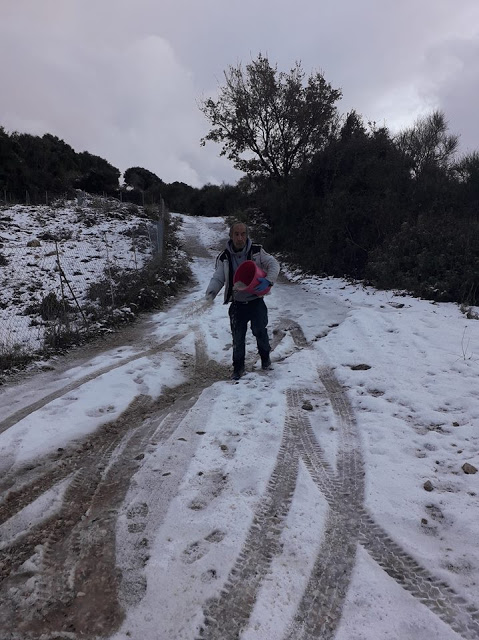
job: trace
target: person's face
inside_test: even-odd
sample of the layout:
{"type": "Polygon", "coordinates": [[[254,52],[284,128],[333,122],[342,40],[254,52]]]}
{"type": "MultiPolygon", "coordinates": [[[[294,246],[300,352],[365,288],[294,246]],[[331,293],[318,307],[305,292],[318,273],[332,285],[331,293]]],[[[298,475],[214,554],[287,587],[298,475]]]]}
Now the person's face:
{"type": "Polygon", "coordinates": [[[235,251],[239,251],[243,249],[246,245],[247,239],[247,230],[245,224],[236,224],[233,228],[230,235],[235,251]]]}

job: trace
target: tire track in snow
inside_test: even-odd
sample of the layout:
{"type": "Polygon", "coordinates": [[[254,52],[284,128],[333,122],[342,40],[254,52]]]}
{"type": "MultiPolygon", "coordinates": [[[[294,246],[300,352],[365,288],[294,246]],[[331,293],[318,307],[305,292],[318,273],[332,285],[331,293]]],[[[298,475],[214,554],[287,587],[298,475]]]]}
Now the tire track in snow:
{"type": "Polygon", "coordinates": [[[299,463],[294,442],[294,431],[288,424],[295,419],[288,414],[275,466],[267,486],[266,491],[258,506],[241,552],[220,595],[208,602],[204,609],[204,625],[200,632],[201,640],[221,640],[237,638],[248,622],[260,587],[269,570],[273,557],[281,552],[280,536],[285,524],[285,520],[290,508],[297,479],[299,463]]]}
{"type": "Polygon", "coordinates": [[[479,610],[477,606],[470,603],[460,596],[443,580],[435,576],[402,548],[375,522],[371,515],[364,511],[360,515],[359,542],[363,547],[385,572],[414,597],[427,607],[457,633],[467,640],[477,640],[479,636],[479,610]]]}
{"type": "Polygon", "coordinates": [[[77,444],[66,448],[59,459],[50,455],[37,459],[38,467],[33,478],[24,484],[23,479],[24,471],[22,467],[9,477],[11,483],[20,482],[21,486],[17,489],[10,489],[0,507],[0,525],[13,516],[50,489],[57,483],[82,469],[93,459],[93,464],[101,465],[101,457],[98,451],[102,451],[105,443],[115,447],[133,423],[143,420],[152,407],[152,399],[147,396],[138,396],[116,420],[103,424],[92,434],[87,435],[84,439],[77,444]]]}
{"type": "MultiPolygon", "coordinates": [[[[136,398],[127,410],[116,420],[105,425],[90,438],[88,447],[81,452],[76,463],[78,469],[64,495],[62,505],[56,514],[36,524],[5,546],[0,556],[2,584],[0,594],[8,592],[11,585],[21,584],[23,578],[36,578],[33,588],[22,584],[21,589],[29,592],[29,606],[25,608],[2,597],[0,607],[0,617],[6,621],[4,629],[22,628],[22,632],[36,635],[56,629],[63,633],[100,634],[117,627],[123,615],[118,603],[120,576],[116,567],[115,542],[117,513],[125,497],[131,479],[137,470],[148,444],[153,438],[157,446],[167,441],[204,390],[214,382],[220,368],[210,370],[203,346],[204,338],[198,333],[194,378],[169,391],[155,401],[147,396],[136,398]],[[38,546],[43,565],[31,575],[25,575],[21,565],[35,554],[38,546]]],[[[8,518],[52,487],[62,473],[49,469],[43,478],[35,478],[30,487],[22,487],[18,495],[13,494],[4,504],[3,517],[8,518]]],[[[156,497],[164,500],[163,513],[167,510],[167,502],[159,489],[156,497]]],[[[169,497],[174,495],[181,481],[179,477],[176,487],[169,497]]]]}
{"type": "MultiPolygon", "coordinates": [[[[304,423],[299,448],[299,453],[315,482],[328,502],[330,509],[326,524],[326,534],[304,595],[287,638],[291,640],[307,640],[320,637],[326,639],[333,638],[340,619],[342,606],[347,593],[356,555],[357,543],[361,544],[370,555],[384,570],[393,579],[465,639],[472,640],[479,638],[479,613],[477,607],[468,603],[454,592],[444,581],[437,578],[404,550],[378,525],[364,507],[364,462],[362,458],[360,437],[353,411],[346,394],[330,369],[323,367],[318,370],[320,380],[325,388],[338,423],[341,442],[337,458],[337,472],[333,471],[324,458],[319,443],[313,444],[316,439],[310,425],[304,423]]],[[[310,423],[304,417],[303,422],[310,423]]]]}
{"type": "MultiPolygon", "coordinates": [[[[75,569],[78,564],[81,547],[78,542],[91,522],[89,515],[93,502],[101,484],[107,474],[111,459],[132,420],[140,420],[144,408],[149,402],[150,398],[140,397],[135,400],[119,419],[110,424],[98,439],[95,446],[89,449],[81,467],[64,493],[60,510],[48,519],[27,528],[24,534],[17,537],[3,548],[0,554],[0,617],[3,621],[3,629],[12,629],[35,634],[41,629],[61,628],[65,631],[71,631],[74,625],[70,611],[79,591],[75,589],[75,569]],[[12,585],[27,599],[27,604],[16,601],[11,607],[7,597],[12,585]],[[26,574],[21,565],[36,554],[40,557],[32,575],[26,574]],[[63,607],[69,611],[69,616],[57,612],[63,607]],[[28,584],[28,578],[34,578],[33,584],[28,584]]],[[[99,567],[105,558],[99,558],[92,554],[91,562],[95,559],[99,567]]],[[[114,616],[116,608],[110,607],[108,615],[114,616]]],[[[90,548],[95,548],[90,534],[89,540],[90,548]]],[[[108,579],[110,573],[104,573],[103,582],[108,579]]],[[[89,617],[85,614],[83,622],[89,617]]]]}
{"type": "Polygon", "coordinates": [[[107,373],[139,359],[146,357],[171,348],[187,334],[182,333],[174,336],[162,343],[154,347],[136,354],[127,357],[111,365],[109,365],[87,375],[45,396],[16,412],[0,422],[0,434],[21,420],[55,400],[93,380],[107,373]]]}
{"type": "MultiPolygon", "coordinates": [[[[225,638],[239,638],[249,621],[261,584],[269,572],[273,556],[281,554],[279,538],[290,506],[294,488],[291,484],[285,485],[287,496],[282,504],[277,502],[281,494],[276,484],[282,476],[297,479],[298,459],[302,459],[313,480],[326,499],[329,507],[321,543],[308,583],[284,638],[290,640],[334,639],[340,619],[356,561],[358,544],[362,545],[387,574],[466,640],[477,640],[479,636],[479,613],[476,607],[457,595],[447,584],[434,576],[395,542],[374,520],[364,507],[364,486],[365,470],[361,440],[353,410],[346,393],[329,367],[319,367],[319,379],[326,393],[339,427],[339,444],[335,470],[329,463],[301,406],[303,393],[287,389],[288,409],[281,448],[265,495],[261,501],[245,542],[223,591],[204,607],[204,624],[200,633],[201,640],[217,640],[225,638]],[[273,503],[282,516],[278,523],[271,523],[264,505],[273,503]]],[[[308,344],[298,324],[288,319],[284,319],[275,334],[276,345],[290,331],[296,346],[303,349],[308,344]]]]}
{"type": "MultiPolygon", "coordinates": [[[[115,422],[108,422],[98,428],[95,433],[88,435],[74,447],[66,447],[60,456],[51,454],[35,460],[36,467],[32,471],[30,463],[3,478],[3,485],[13,485],[16,479],[30,475],[34,478],[23,483],[21,487],[7,491],[5,500],[0,503],[0,525],[47,491],[59,482],[78,471],[82,466],[91,449],[95,449],[108,433],[115,431],[115,422]]],[[[68,392],[108,372],[125,365],[134,360],[174,347],[177,342],[184,337],[184,334],[178,334],[157,347],[140,353],[97,371],[43,398],[14,414],[7,420],[13,422],[4,428],[12,426],[18,419],[22,419],[68,392]]],[[[196,331],[195,371],[198,377],[206,375],[206,379],[211,381],[214,374],[219,379],[224,373],[224,369],[215,363],[210,368],[206,359],[205,339],[196,331]]],[[[144,415],[149,411],[161,409],[163,405],[173,402],[177,396],[184,395],[193,382],[188,382],[166,392],[167,403],[160,397],[159,401],[145,408],[144,415]]],[[[136,413],[135,398],[130,405],[118,419],[117,424],[122,423],[122,417],[130,412],[136,413]]]]}
{"type": "Polygon", "coordinates": [[[338,422],[340,439],[335,470],[328,463],[312,429],[309,419],[300,410],[301,396],[297,393],[295,398],[297,431],[296,444],[299,455],[303,460],[313,480],[328,502],[329,509],[325,524],[322,542],[307,585],[286,636],[287,640],[310,640],[318,638],[329,640],[333,638],[340,620],[356,560],[359,520],[357,505],[361,505],[364,499],[364,476],[360,442],[355,425],[354,414],[345,394],[329,369],[323,367],[317,371],[338,422]]]}

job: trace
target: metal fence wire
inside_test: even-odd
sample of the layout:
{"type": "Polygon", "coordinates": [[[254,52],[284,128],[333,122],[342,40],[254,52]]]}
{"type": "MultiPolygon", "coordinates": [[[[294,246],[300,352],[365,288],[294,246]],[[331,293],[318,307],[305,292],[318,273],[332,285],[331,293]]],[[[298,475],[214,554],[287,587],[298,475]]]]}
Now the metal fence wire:
{"type": "MultiPolygon", "coordinates": [[[[27,246],[4,242],[0,249],[0,355],[17,351],[30,353],[43,349],[48,336],[59,331],[80,331],[89,327],[95,303],[91,287],[103,288],[103,298],[107,300],[109,314],[118,310],[115,300],[118,278],[113,277],[121,273],[126,277],[143,268],[147,261],[153,257],[162,255],[163,235],[163,221],[156,223],[146,222],[130,232],[128,237],[120,239],[106,234],[89,236],[78,243],[70,239],[59,241],[34,241],[27,246]]],[[[101,310],[97,309],[94,316],[98,317],[101,310]]]]}

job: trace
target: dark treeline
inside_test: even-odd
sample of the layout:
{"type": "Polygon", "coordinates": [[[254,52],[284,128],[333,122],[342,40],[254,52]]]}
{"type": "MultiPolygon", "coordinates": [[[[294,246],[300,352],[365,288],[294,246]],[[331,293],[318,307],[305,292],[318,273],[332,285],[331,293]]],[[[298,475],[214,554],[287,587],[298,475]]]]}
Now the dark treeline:
{"type": "MultiPolygon", "coordinates": [[[[304,269],[317,274],[360,279],[379,288],[405,290],[415,295],[437,301],[453,301],[467,305],[479,305],[479,154],[475,152],[456,160],[457,137],[449,134],[443,114],[437,112],[419,120],[413,127],[394,137],[387,128],[364,123],[354,111],[346,117],[324,146],[285,182],[269,177],[240,180],[236,186],[237,194],[224,187],[206,187],[203,195],[214,201],[216,211],[259,224],[262,242],[271,250],[280,252],[304,269]]],[[[204,215],[203,200],[197,206],[192,196],[189,209],[192,214],[204,215]]]]}
{"type": "Polygon", "coordinates": [[[416,295],[439,301],[452,301],[472,305],[479,303],[479,154],[474,153],[455,161],[456,138],[448,134],[444,116],[438,112],[419,120],[414,126],[395,137],[385,127],[365,126],[360,117],[353,113],[348,115],[335,135],[289,182],[274,189],[265,183],[258,191],[256,206],[264,213],[271,229],[271,248],[289,254],[301,266],[316,273],[362,279],[381,288],[406,290],[416,295]]]}
{"type": "Polygon", "coordinates": [[[236,217],[255,225],[256,237],[270,250],[282,253],[300,267],[316,274],[360,279],[380,288],[402,290],[434,301],[452,301],[468,305],[479,305],[479,153],[474,153],[456,159],[457,137],[449,133],[443,114],[436,112],[417,121],[414,126],[393,137],[387,128],[364,123],[359,115],[353,112],[347,115],[321,150],[284,182],[271,177],[243,178],[234,186],[206,186],[200,189],[183,186],[164,192],[170,209],[198,215],[226,215],[236,217]]]}
{"type": "Polygon", "coordinates": [[[25,202],[25,193],[32,204],[45,202],[45,193],[52,197],[74,193],[74,189],[114,196],[140,204],[158,203],[162,197],[170,210],[201,216],[234,216],[256,225],[256,239],[262,241],[269,250],[280,252],[299,266],[313,273],[361,279],[380,288],[406,290],[415,295],[438,301],[453,301],[470,305],[479,305],[479,153],[473,153],[456,159],[457,138],[448,132],[444,115],[436,112],[420,120],[412,127],[395,136],[386,128],[364,123],[359,115],[353,112],[343,118],[319,150],[284,180],[268,176],[245,176],[235,185],[207,185],[198,189],[180,182],[166,183],[153,173],[140,167],[133,167],[125,171],[120,189],[121,172],[103,159],[85,152],[77,153],[63,141],[49,134],[40,137],[16,133],[9,135],[0,127],[0,201],[25,202]]]}
{"type": "Polygon", "coordinates": [[[139,167],[132,167],[123,172],[123,185],[120,185],[121,171],[104,159],[86,152],[78,153],[61,139],[50,134],[39,136],[16,132],[9,134],[0,125],[0,202],[13,203],[45,204],[57,197],[73,197],[77,189],[88,193],[115,197],[141,205],[159,204],[162,198],[172,211],[194,211],[195,215],[221,216],[225,209],[232,210],[241,208],[243,201],[240,192],[235,186],[227,185],[218,186],[210,185],[197,189],[181,182],[166,183],[149,170],[139,167]]]}
{"type": "Polygon", "coordinates": [[[363,279],[379,287],[406,290],[417,295],[440,301],[453,301],[476,305],[479,301],[479,153],[473,153],[457,159],[458,136],[449,132],[445,115],[438,111],[417,120],[413,125],[395,136],[386,128],[367,123],[355,112],[340,116],[337,106],[343,93],[327,81],[321,72],[313,72],[307,77],[299,62],[288,71],[281,71],[261,53],[245,65],[230,66],[224,73],[224,83],[216,95],[203,101],[200,107],[212,126],[202,142],[210,141],[221,145],[221,153],[248,177],[237,185],[246,189],[249,209],[268,231],[264,238],[269,248],[287,254],[300,266],[315,273],[363,279]]]}
{"type": "Polygon", "coordinates": [[[29,202],[33,204],[45,203],[46,193],[50,198],[71,194],[74,189],[81,189],[91,193],[114,195],[118,191],[121,172],[103,159],[87,152],[78,153],[62,140],[48,133],[41,137],[17,132],[9,134],[0,126],[0,199],[9,202],[29,202]]]}
{"type": "Polygon", "coordinates": [[[246,201],[237,187],[230,185],[207,185],[199,190],[182,182],[167,183],[149,170],[139,167],[132,167],[123,172],[123,185],[120,185],[121,171],[104,159],[86,152],[79,153],[59,138],[50,134],[39,136],[16,132],[9,134],[0,125],[0,203],[44,204],[58,197],[72,197],[78,189],[91,194],[112,196],[141,205],[159,204],[162,198],[172,211],[185,212],[193,211],[195,215],[220,216],[227,210],[239,210],[245,205],[246,201]]]}

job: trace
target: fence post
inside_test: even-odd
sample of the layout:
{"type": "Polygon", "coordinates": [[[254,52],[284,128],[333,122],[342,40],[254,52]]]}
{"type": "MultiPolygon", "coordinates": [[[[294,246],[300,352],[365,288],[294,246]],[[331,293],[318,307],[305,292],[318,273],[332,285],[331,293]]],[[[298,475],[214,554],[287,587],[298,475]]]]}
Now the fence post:
{"type": "Polygon", "coordinates": [[[59,257],[58,244],[56,240],[55,239],[56,258],[58,270],[60,281],[61,294],[62,300],[63,313],[63,317],[66,318],[66,309],[64,291],[62,274],[62,270],[59,257]]]}
{"type": "MultiPolygon", "coordinates": [[[[88,328],[88,323],[86,318],[80,305],[78,300],[66,275],[60,263],[58,250],[56,241],[55,243],[57,250],[57,262],[59,269],[61,280],[62,282],[62,277],[67,285],[74,301],[82,317],[85,327],[88,328]]],[[[63,285],[62,287],[62,298],[63,296],[63,285]]],[[[66,315],[66,308],[65,313],[66,315]]],[[[67,325],[67,323],[64,324],[67,325]]]]}
{"type": "Polygon", "coordinates": [[[106,237],[106,233],[103,234],[106,249],[107,263],[110,285],[110,290],[112,303],[112,307],[113,309],[115,305],[114,296],[113,284],[111,272],[111,268],[109,256],[108,246],[106,237]]]}
{"type": "Polygon", "coordinates": [[[133,244],[134,260],[135,266],[135,270],[138,271],[137,255],[136,248],[136,243],[134,240],[133,244]]]}
{"type": "Polygon", "coordinates": [[[163,257],[164,233],[165,204],[163,198],[160,196],[159,210],[157,224],[157,247],[158,255],[161,262],[163,257]]]}

